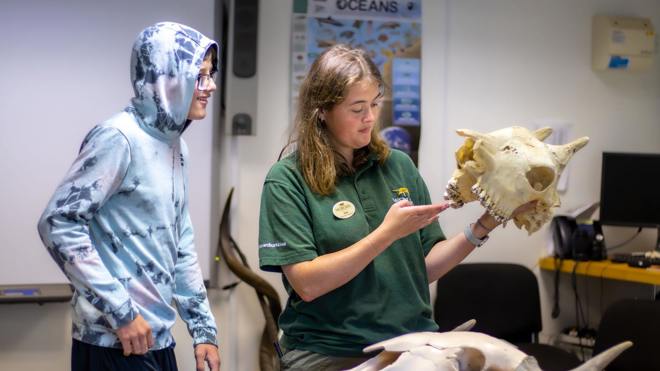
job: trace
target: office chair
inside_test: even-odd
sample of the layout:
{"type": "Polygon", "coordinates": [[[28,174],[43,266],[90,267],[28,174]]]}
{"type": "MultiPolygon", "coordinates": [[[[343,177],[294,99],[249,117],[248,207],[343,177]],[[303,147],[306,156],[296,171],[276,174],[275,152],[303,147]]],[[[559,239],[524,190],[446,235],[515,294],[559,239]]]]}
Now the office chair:
{"type": "Polygon", "coordinates": [[[503,263],[465,263],[459,265],[437,281],[437,295],[434,305],[434,318],[441,331],[448,331],[469,319],[476,318],[476,326],[471,330],[485,333],[510,342],[516,345],[524,352],[536,358],[541,368],[546,371],[569,370],[581,364],[577,356],[554,346],[538,343],[538,334],[542,329],[540,297],[537,279],[533,272],[522,265],[503,263]]]}
{"type": "Polygon", "coordinates": [[[614,303],[607,308],[601,319],[594,345],[594,354],[598,354],[609,347],[622,341],[629,340],[633,342],[633,346],[625,351],[607,366],[607,371],[630,370],[660,370],[660,357],[658,353],[658,348],[660,333],[660,301],[635,299],[624,299],[614,303]]]}

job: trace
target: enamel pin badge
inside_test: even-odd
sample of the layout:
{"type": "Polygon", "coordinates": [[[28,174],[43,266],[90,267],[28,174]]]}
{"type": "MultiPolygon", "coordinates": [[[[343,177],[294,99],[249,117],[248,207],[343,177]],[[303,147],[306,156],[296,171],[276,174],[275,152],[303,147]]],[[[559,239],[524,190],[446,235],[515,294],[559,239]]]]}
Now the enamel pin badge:
{"type": "Polygon", "coordinates": [[[332,210],[334,216],[340,219],[345,219],[349,218],[354,215],[356,209],[353,203],[349,201],[339,201],[334,205],[332,210]]]}

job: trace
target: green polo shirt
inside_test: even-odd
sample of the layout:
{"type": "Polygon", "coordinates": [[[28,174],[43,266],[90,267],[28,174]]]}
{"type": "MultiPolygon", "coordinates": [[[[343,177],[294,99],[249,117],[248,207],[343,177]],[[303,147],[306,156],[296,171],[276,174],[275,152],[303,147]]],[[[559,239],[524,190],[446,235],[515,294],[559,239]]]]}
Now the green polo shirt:
{"type": "MultiPolygon", "coordinates": [[[[261,203],[259,238],[260,268],[267,271],[281,271],[280,266],[311,260],[318,256],[338,251],[357,242],[379,226],[391,205],[402,198],[408,198],[416,205],[431,204],[427,187],[410,158],[402,152],[393,149],[385,163],[381,166],[374,156],[353,175],[339,178],[334,195],[326,196],[315,194],[308,186],[299,170],[295,154],[281,160],[272,167],[265,180],[261,203]],[[339,201],[348,201],[355,206],[355,213],[347,219],[340,219],[333,214],[333,206],[339,201]]],[[[378,256],[360,273],[346,284],[310,302],[304,302],[294,291],[283,274],[283,283],[289,295],[288,303],[278,321],[284,333],[283,344],[287,349],[301,349],[333,356],[360,356],[365,346],[409,332],[438,330],[433,318],[424,259],[435,243],[445,238],[437,222],[397,241],[378,256]]]]}

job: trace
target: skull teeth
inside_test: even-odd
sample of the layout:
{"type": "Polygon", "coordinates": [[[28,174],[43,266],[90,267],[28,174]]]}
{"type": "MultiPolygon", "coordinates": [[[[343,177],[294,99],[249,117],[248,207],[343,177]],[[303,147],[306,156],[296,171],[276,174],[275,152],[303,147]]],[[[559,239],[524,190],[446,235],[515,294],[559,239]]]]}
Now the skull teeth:
{"type": "Polygon", "coordinates": [[[449,200],[451,208],[456,208],[463,207],[464,203],[461,198],[458,190],[457,183],[455,179],[451,179],[448,183],[444,195],[445,200],[449,200]]]}
{"type": "Polygon", "coordinates": [[[496,206],[491,198],[486,191],[481,188],[478,184],[474,184],[471,188],[471,191],[476,195],[480,202],[491,216],[496,219],[496,221],[505,225],[509,218],[498,208],[496,206]]]}
{"type": "Polygon", "coordinates": [[[464,204],[464,202],[459,199],[451,198],[453,197],[446,192],[444,194],[444,199],[449,201],[450,207],[454,208],[458,208],[463,206],[464,204]]]}

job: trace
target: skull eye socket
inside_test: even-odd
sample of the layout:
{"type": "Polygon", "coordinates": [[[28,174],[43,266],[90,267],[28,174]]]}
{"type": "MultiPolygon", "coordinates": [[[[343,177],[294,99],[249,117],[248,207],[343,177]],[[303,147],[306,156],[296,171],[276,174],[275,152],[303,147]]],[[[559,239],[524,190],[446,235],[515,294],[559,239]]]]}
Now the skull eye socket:
{"type": "Polygon", "coordinates": [[[535,191],[542,192],[544,191],[553,183],[555,176],[553,169],[546,167],[532,167],[526,174],[527,179],[530,185],[535,191]]]}

